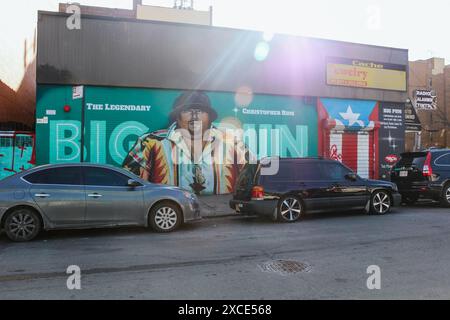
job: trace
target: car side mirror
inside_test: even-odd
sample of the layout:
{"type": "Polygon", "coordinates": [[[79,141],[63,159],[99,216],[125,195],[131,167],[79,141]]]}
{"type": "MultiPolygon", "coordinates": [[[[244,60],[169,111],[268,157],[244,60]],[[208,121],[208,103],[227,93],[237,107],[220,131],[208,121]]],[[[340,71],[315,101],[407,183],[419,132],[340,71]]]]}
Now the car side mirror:
{"type": "Polygon", "coordinates": [[[130,187],[137,187],[141,185],[139,182],[133,179],[129,179],[127,185],[130,187]]]}
{"type": "Polygon", "coordinates": [[[345,175],[345,178],[348,180],[352,181],[356,181],[357,179],[357,175],[354,173],[349,173],[345,175]]]}

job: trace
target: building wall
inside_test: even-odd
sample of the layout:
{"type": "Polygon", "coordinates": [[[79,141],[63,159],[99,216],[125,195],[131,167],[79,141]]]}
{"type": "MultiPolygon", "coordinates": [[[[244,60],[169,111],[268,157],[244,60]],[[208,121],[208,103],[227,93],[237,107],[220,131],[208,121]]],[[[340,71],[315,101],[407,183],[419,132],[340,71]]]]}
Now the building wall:
{"type": "MultiPolygon", "coordinates": [[[[73,97],[72,86],[38,85],[36,137],[37,141],[36,158],[38,164],[73,162],[84,160],[93,163],[106,163],[121,167],[129,167],[123,164],[129,152],[140,146],[146,147],[140,154],[132,157],[134,165],[148,169],[151,182],[159,183],[174,184],[189,188],[189,184],[182,183],[192,177],[192,161],[178,157],[190,153],[190,148],[183,148],[183,143],[176,139],[165,139],[170,131],[177,123],[171,116],[174,102],[182,94],[181,90],[84,86],[84,99],[73,97]],[[150,132],[154,138],[144,144],[138,143],[144,140],[150,132]],[[70,106],[70,112],[64,112],[64,106],[70,106]],[[169,172],[171,178],[164,176],[169,172]]],[[[312,157],[318,155],[318,141],[317,116],[315,100],[308,101],[299,97],[264,95],[246,95],[236,96],[234,92],[206,92],[217,117],[213,122],[215,135],[213,151],[205,147],[203,155],[202,166],[209,187],[213,181],[220,182],[221,188],[207,188],[207,193],[228,193],[234,185],[237,174],[227,176],[227,172],[235,172],[244,159],[240,157],[234,158],[235,141],[240,145],[245,144],[252,155],[258,158],[275,155],[283,157],[312,157]],[[215,153],[214,170],[208,170],[208,157],[215,153]]]]}
{"type": "Polygon", "coordinates": [[[0,53],[0,130],[29,130],[33,129],[35,117],[34,118],[36,83],[36,55],[37,45],[36,41],[37,11],[38,6],[47,10],[52,7],[44,4],[38,4],[34,1],[14,1],[8,4],[8,10],[0,10],[0,42],[1,46],[0,53]],[[20,16],[20,24],[16,19],[20,16]]]}
{"type": "MultiPolygon", "coordinates": [[[[444,59],[434,58],[432,59],[415,61],[409,63],[409,89],[408,93],[410,98],[413,99],[414,91],[420,89],[432,89],[436,91],[437,99],[437,110],[433,111],[417,110],[418,116],[422,124],[423,128],[421,135],[422,148],[427,148],[431,146],[450,146],[450,128],[449,124],[450,114],[450,66],[445,66],[444,59]]],[[[411,152],[414,148],[414,134],[409,133],[406,137],[406,150],[411,152]]]]}
{"type": "MultiPolygon", "coordinates": [[[[113,8],[109,8],[93,6],[85,6],[81,5],[80,7],[82,15],[93,15],[110,17],[125,18],[136,18],[136,11],[132,10],[113,8]]],[[[59,12],[65,13],[70,5],[71,4],[61,3],[59,5],[59,12]]]]}
{"type": "MultiPolygon", "coordinates": [[[[81,30],[71,31],[64,27],[68,15],[55,13],[41,12],[39,26],[37,80],[39,86],[37,118],[38,163],[85,160],[91,162],[110,163],[119,166],[137,138],[144,133],[168,128],[167,118],[175,98],[184,90],[199,90],[207,92],[220,116],[218,125],[232,125],[250,132],[253,127],[265,145],[254,148],[259,157],[270,155],[265,135],[273,129],[281,129],[280,155],[301,157],[319,155],[318,145],[323,146],[320,154],[328,155],[330,146],[319,143],[319,122],[330,120],[317,117],[316,105],[317,97],[345,99],[336,114],[347,113],[349,122],[367,111],[364,107],[353,114],[347,102],[356,106],[363,100],[370,100],[373,116],[367,124],[373,133],[366,136],[362,129],[350,138],[362,142],[359,146],[351,145],[351,153],[343,152],[342,161],[350,161],[367,177],[379,177],[379,146],[373,148],[381,131],[373,127],[378,120],[379,103],[393,103],[385,109],[398,109],[403,120],[403,107],[408,95],[406,90],[408,50],[284,35],[277,35],[266,43],[261,32],[187,24],[92,16],[84,16],[81,30]],[[395,85],[396,90],[353,87],[361,83],[351,79],[355,73],[362,73],[385,89],[387,85],[395,85]],[[152,106],[148,113],[111,110],[110,105],[122,105],[126,108],[138,105],[152,106]],[[75,85],[85,85],[84,99],[73,99],[72,90],[75,85]],[[248,108],[242,108],[238,98],[243,92],[249,97],[248,108]],[[338,81],[343,80],[346,86],[331,85],[329,79],[338,81]],[[67,103],[73,110],[65,114],[63,108],[67,103]],[[338,78],[344,74],[351,80],[338,78]],[[330,67],[341,72],[329,72],[330,67]],[[256,110],[251,115],[245,109],[256,110]],[[398,75],[401,81],[392,81],[398,75]]],[[[383,150],[383,158],[394,154],[383,150]]],[[[403,130],[398,134],[403,141],[403,130]]]]}
{"type": "Polygon", "coordinates": [[[210,91],[235,91],[242,86],[247,86],[255,93],[300,96],[330,97],[354,99],[366,99],[380,101],[406,102],[407,92],[327,85],[327,57],[337,57],[408,66],[408,50],[282,35],[277,35],[268,43],[264,43],[261,32],[193,25],[148,21],[84,17],[82,30],[72,31],[64,27],[66,15],[41,12],[38,45],[39,54],[37,82],[41,84],[75,84],[156,88],[200,89],[210,91]],[[268,53],[266,59],[256,59],[255,54],[259,57],[261,50],[268,53]]]}
{"type": "Polygon", "coordinates": [[[447,147],[450,147],[450,66],[446,66],[444,69],[444,82],[445,90],[443,98],[444,100],[446,119],[446,131],[445,133],[446,141],[444,142],[447,147]]]}
{"type": "Polygon", "coordinates": [[[6,132],[0,131],[0,180],[9,176],[26,170],[35,165],[34,148],[34,133],[6,132]]]}

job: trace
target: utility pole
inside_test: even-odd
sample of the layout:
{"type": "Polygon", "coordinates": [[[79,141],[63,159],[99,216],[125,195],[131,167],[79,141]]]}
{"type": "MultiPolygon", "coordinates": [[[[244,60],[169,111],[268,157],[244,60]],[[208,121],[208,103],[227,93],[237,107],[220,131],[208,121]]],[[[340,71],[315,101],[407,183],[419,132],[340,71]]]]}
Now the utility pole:
{"type": "MultiPolygon", "coordinates": [[[[430,124],[429,128],[430,138],[430,147],[434,146],[433,145],[433,132],[432,128],[433,122],[433,110],[430,110],[430,124]]],[[[432,75],[430,75],[430,78],[428,80],[428,88],[431,92],[432,88],[432,75]]]]}
{"type": "Polygon", "coordinates": [[[133,0],[133,9],[136,15],[137,12],[137,9],[139,5],[142,5],[142,0],[133,0]]]}
{"type": "Polygon", "coordinates": [[[445,68],[444,70],[444,97],[443,95],[444,101],[444,126],[444,135],[445,147],[449,148],[450,147],[448,141],[448,133],[450,126],[450,122],[448,117],[447,100],[447,83],[445,73],[445,68]]]}

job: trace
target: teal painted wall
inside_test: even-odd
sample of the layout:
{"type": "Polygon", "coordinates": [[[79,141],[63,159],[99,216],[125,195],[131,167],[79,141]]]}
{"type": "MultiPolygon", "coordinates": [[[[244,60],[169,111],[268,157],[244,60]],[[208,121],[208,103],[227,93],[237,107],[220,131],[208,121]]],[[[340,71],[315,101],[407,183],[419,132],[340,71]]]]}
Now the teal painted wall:
{"type": "MultiPolygon", "coordinates": [[[[85,160],[89,162],[106,163],[120,166],[125,156],[138,137],[145,133],[167,128],[170,124],[168,119],[174,100],[183,92],[178,90],[168,90],[133,88],[117,88],[84,86],[85,115],[85,160]],[[144,111],[120,111],[123,107],[146,110],[144,111]]],[[[259,143],[249,148],[260,157],[270,155],[270,145],[268,148],[269,152],[264,152],[264,145],[271,129],[278,129],[280,133],[280,146],[279,155],[286,157],[294,157],[317,156],[317,114],[315,105],[305,105],[302,98],[255,94],[245,107],[236,102],[235,93],[207,92],[213,107],[218,112],[218,118],[214,124],[220,128],[235,126],[245,130],[256,129],[259,143]]],[[[36,126],[36,159],[38,164],[69,162],[79,162],[81,153],[81,123],[83,99],[73,99],[71,86],[50,86],[46,85],[37,87],[37,110],[36,117],[41,121],[36,126]],[[63,110],[66,104],[72,108],[68,113],[63,110]]]]}
{"type": "Polygon", "coordinates": [[[24,134],[20,133],[14,134],[0,132],[0,180],[12,175],[26,170],[32,167],[34,142],[34,138],[32,134],[24,134]]]}

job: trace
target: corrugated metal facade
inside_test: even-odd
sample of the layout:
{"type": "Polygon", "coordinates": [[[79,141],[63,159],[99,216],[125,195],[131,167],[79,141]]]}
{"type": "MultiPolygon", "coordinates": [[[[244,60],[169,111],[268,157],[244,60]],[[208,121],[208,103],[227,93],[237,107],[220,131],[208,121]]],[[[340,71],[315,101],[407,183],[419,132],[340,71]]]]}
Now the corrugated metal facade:
{"type": "Polygon", "coordinates": [[[376,100],[381,101],[404,102],[407,97],[406,92],[330,86],[326,84],[326,58],[331,56],[360,59],[408,66],[408,50],[281,35],[276,35],[270,43],[269,57],[261,63],[254,58],[255,47],[262,39],[262,32],[204,26],[82,16],[82,30],[69,30],[66,26],[67,14],[39,12],[37,84],[76,84],[131,87],[194,89],[213,91],[234,91],[242,85],[248,86],[256,93],[296,96],[310,96],[376,100]]]}

